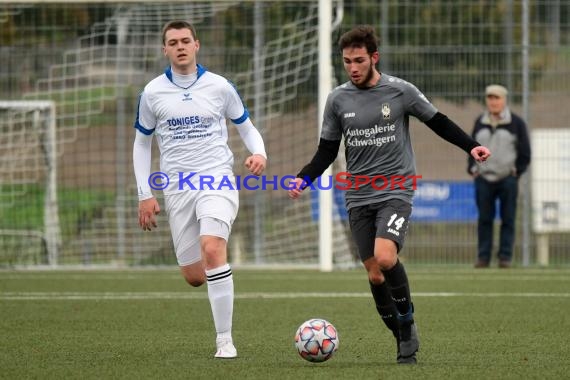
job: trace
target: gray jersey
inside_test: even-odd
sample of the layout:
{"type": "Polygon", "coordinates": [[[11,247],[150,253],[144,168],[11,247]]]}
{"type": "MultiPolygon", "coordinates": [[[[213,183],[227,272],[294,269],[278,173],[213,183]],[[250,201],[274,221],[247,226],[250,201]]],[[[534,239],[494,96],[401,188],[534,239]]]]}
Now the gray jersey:
{"type": "Polygon", "coordinates": [[[411,114],[423,122],[430,120],[438,111],[414,85],[396,77],[382,74],[379,83],[370,89],[359,89],[350,82],[342,84],[330,93],[325,107],[321,138],[329,140],[340,140],[344,135],[348,175],[344,174],[344,181],[337,186],[346,189],[346,204],[348,208],[375,203],[395,198],[412,203],[413,191],[413,183],[412,176],[415,176],[415,160],[409,133],[409,118],[411,114]],[[373,179],[372,183],[368,183],[355,188],[356,175],[373,179]],[[402,177],[407,179],[404,183],[402,177]]]}

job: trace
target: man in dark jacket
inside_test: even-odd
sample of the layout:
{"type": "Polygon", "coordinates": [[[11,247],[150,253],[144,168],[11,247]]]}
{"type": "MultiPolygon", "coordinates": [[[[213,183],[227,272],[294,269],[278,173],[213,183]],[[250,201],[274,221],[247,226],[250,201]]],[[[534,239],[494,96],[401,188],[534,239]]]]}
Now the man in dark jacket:
{"type": "Polygon", "coordinates": [[[493,223],[496,212],[495,207],[498,198],[501,222],[500,239],[498,255],[500,268],[507,268],[511,266],[515,228],[518,188],[518,179],[525,171],[530,163],[531,151],[526,124],[520,117],[511,112],[507,104],[507,88],[495,84],[487,86],[485,93],[486,99],[486,111],[476,119],[472,137],[483,146],[487,146],[494,154],[484,163],[478,163],[470,157],[468,163],[468,172],[474,177],[475,185],[476,201],[479,213],[478,226],[478,257],[475,267],[480,268],[488,267],[491,259],[491,251],[493,243],[493,223]]]}

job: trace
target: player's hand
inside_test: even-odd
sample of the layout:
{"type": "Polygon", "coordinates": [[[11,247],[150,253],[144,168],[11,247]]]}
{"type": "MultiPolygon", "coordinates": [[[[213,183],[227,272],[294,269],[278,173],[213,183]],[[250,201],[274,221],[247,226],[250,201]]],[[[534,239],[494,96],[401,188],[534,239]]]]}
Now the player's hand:
{"type": "Polygon", "coordinates": [[[155,215],[160,214],[160,208],[156,198],[153,197],[139,202],[139,226],[145,231],[151,231],[152,229],[157,227],[157,224],[155,215]]]}
{"type": "Polygon", "coordinates": [[[470,153],[473,158],[478,162],[483,162],[487,160],[491,155],[491,153],[489,149],[483,146],[478,146],[474,148],[473,148],[470,153]]]}
{"type": "Polygon", "coordinates": [[[306,184],[306,181],[302,178],[296,178],[290,182],[289,183],[290,190],[289,188],[288,193],[289,198],[294,199],[298,199],[303,191],[306,184]]]}
{"type": "Polygon", "coordinates": [[[265,169],[266,167],[266,158],[259,154],[254,154],[250,156],[245,160],[245,167],[253,174],[257,176],[261,175],[265,169]]]}

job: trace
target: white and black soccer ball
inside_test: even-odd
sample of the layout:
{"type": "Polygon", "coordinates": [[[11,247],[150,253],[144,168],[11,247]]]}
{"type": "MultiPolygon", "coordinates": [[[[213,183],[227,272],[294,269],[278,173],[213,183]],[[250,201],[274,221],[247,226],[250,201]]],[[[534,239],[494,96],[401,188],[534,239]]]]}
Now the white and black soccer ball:
{"type": "Polygon", "coordinates": [[[318,318],[314,318],[306,321],[299,326],[295,335],[295,345],[300,356],[304,359],[311,362],[323,362],[331,358],[337,350],[339,346],[339,337],[336,329],[331,323],[326,320],[318,318]]]}

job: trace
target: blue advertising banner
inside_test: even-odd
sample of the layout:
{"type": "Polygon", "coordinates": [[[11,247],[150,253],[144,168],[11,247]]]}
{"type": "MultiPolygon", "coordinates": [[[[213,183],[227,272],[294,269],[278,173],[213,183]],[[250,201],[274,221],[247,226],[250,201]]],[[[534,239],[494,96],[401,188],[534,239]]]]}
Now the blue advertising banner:
{"type": "MultiPolygon", "coordinates": [[[[474,186],[472,181],[419,181],[415,194],[413,205],[412,220],[426,222],[472,222],[477,220],[478,213],[475,202],[474,193],[474,186]]],[[[345,207],[344,196],[345,192],[334,188],[333,203],[333,220],[348,220],[348,215],[345,207]]],[[[311,199],[312,217],[314,221],[318,221],[318,191],[310,191],[311,195],[311,199]]]]}
{"type": "Polygon", "coordinates": [[[418,221],[439,222],[471,222],[477,220],[478,213],[475,201],[474,189],[474,185],[472,181],[420,181],[416,190],[413,203],[412,220],[418,221]]]}

